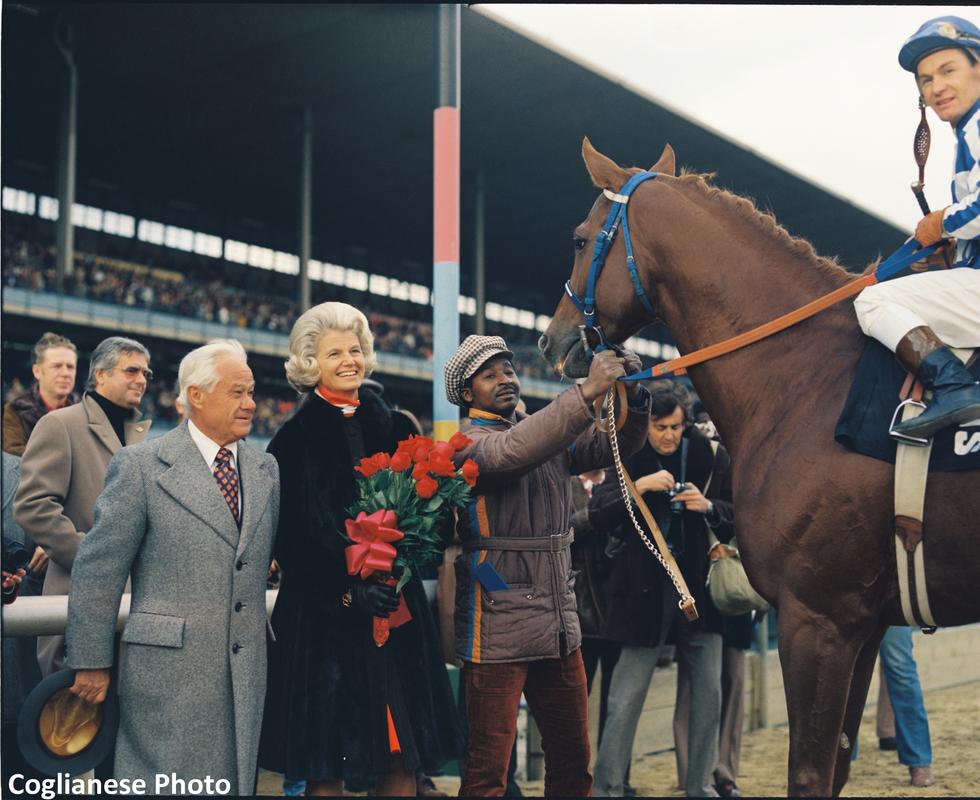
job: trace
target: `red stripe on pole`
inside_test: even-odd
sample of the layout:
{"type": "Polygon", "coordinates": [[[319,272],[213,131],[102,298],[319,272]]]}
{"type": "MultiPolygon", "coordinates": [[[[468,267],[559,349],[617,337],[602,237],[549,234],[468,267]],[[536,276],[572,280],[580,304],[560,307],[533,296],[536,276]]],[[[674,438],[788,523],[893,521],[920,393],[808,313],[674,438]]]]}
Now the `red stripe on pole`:
{"type": "Polygon", "coordinates": [[[459,262],[459,189],[460,183],[459,170],[460,156],[459,109],[454,107],[441,107],[434,110],[434,200],[433,249],[435,262],[459,262]]]}

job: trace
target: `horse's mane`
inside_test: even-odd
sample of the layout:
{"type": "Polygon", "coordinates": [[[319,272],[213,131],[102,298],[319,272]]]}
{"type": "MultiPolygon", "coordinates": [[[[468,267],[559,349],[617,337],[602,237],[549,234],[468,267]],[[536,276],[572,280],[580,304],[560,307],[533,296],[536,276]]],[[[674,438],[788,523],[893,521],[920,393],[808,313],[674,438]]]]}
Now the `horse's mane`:
{"type": "Polygon", "coordinates": [[[734,211],[743,219],[761,232],[775,239],[788,250],[816,269],[839,281],[848,277],[848,273],[839,263],[835,257],[831,258],[820,256],[810,242],[802,238],[792,236],[785,228],[778,223],[772,213],[760,211],[752,200],[711,184],[711,180],[716,173],[699,173],[683,168],[677,180],[698,190],[706,197],[720,202],[734,211]]]}

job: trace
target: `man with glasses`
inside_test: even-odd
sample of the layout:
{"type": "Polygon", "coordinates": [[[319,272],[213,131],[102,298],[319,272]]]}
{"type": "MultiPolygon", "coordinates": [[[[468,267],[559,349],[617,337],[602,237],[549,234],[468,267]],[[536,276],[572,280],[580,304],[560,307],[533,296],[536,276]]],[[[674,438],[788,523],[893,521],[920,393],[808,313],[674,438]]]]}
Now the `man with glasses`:
{"type": "MultiPolygon", "coordinates": [[[[42,591],[43,595],[67,595],[72,566],[80,543],[93,524],[95,502],[101,492],[110,459],[117,450],[145,439],[151,422],[140,420],[139,407],[153,373],[148,368],[150,355],[146,347],[132,339],[115,336],[101,341],[92,355],[85,393],[80,403],[45,414],[33,430],[22,459],[20,484],[14,500],[14,515],[28,536],[44,549],[50,559],[42,591]]],[[[64,636],[38,637],[38,660],[44,676],[62,668],[64,653],[64,636]]]]}

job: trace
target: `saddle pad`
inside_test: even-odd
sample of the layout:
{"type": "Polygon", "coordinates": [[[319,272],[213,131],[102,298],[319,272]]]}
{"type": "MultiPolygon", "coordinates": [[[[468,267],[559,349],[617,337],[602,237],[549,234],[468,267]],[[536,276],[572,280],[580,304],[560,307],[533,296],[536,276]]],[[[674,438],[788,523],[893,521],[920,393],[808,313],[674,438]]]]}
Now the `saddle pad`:
{"type": "MultiPolygon", "coordinates": [[[[899,393],[907,373],[897,361],[893,353],[875,339],[869,339],[860,360],[857,373],[839,418],[835,433],[835,440],[853,451],[895,464],[896,442],[887,432],[899,399],[899,393]]],[[[980,421],[942,429],[934,437],[929,466],[930,471],[959,471],[980,469],[980,421]]],[[[969,369],[975,378],[980,378],[980,358],[969,369]]]]}

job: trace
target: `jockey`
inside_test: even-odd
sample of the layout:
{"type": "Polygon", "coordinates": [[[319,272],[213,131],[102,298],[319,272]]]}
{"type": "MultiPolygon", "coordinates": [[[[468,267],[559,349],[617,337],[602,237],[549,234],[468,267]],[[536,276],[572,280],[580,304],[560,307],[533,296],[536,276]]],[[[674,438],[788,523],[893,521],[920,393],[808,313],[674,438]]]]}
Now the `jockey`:
{"type": "Polygon", "coordinates": [[[947,238],[956,238],[955,262],[952,269],[910,275],[865,288],[856,298],[855,307],[862,330],[894,351],[902,364],[933,392],[933,399],[923,414],[895,425],[895,432],[926,439],[945,426],[980,419],[980,388],[949,347],[980,347],[980,28],[959,16],[943,16],[927,21],[904,43],[899,54],[899,64],[914,75],[922,101],[942,120],[953,126],[957,141],[952,186],[952,204],[924,216],[915,228],[915,237],[924,247],[947,238]]]}

